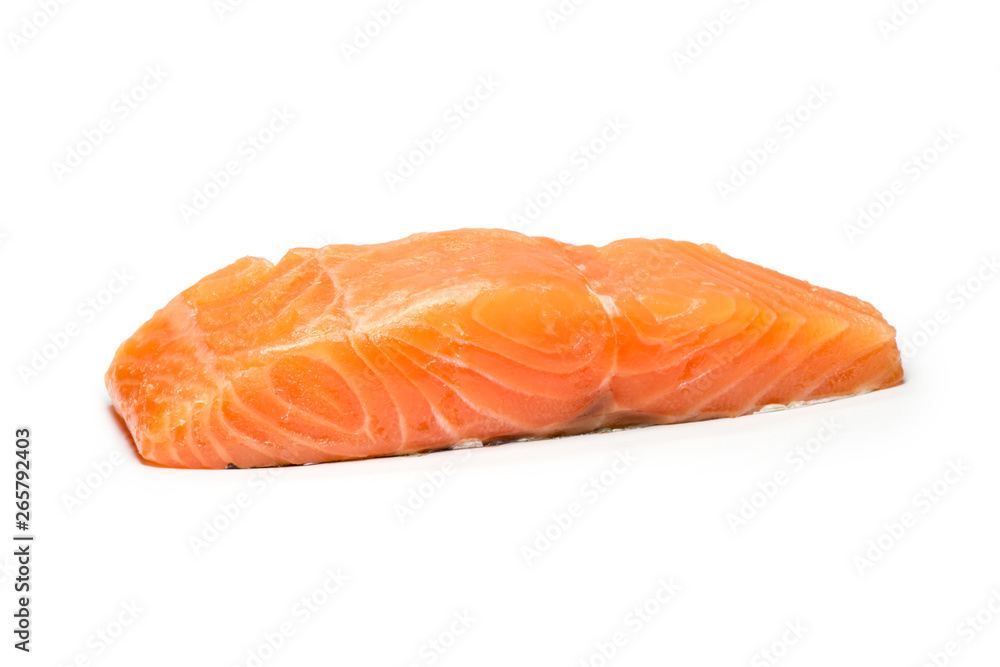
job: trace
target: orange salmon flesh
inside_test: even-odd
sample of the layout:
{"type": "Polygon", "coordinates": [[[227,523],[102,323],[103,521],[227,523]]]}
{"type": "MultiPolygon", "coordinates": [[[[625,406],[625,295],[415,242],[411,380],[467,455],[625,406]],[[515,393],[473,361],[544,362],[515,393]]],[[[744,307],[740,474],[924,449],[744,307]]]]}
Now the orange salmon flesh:
{"type": "Polygon", "coordinates": [[[417,453],[467,443],[582,433],[603,428],[741,416],[770,406],[859,394],[900,384],[903,373],[894,330],[870,304],[728,256],[713,246],[666,240],[625,239],[601,247],[577,246],[506,230],[468,229],[415,235],[389,243],[290,250],[276,266],[263,259],[246,257],[203,279],[173,299],[120,346],[106,374],[106,387],[142,458],[173,468],[266,467],[417,453]]]}

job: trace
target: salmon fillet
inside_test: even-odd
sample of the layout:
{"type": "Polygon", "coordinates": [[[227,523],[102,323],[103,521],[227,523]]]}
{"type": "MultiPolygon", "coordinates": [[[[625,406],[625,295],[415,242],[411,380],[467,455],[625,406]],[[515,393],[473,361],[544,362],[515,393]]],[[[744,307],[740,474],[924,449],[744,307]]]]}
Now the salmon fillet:
{"type": "Polygon", "coordinates": [[[870,304],[725,255],[714,246],[664,240],[626,239],[602,247],[576,246],[506,230],[467,229],[415,235],[389,243],[290,250],[276,266],[264,259],[246,257],[205,278],[172,300],[120,346],[105,377],[111,401],[131,432],[140,455],[151,462],[178,468],[264,467],[407,454],[451,447],[468,440],[490,441],[580,433],[607,427],[668,423],[744,415],[766,407],[856,394],[897,385],[903,376],[894,330],[870,304]]]}

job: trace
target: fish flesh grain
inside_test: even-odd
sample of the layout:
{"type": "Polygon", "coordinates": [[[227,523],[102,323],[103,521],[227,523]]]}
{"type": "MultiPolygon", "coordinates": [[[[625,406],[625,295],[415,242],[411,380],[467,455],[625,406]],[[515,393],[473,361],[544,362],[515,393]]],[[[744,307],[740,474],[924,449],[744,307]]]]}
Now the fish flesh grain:
{"type": "Polygon", "coordinates": [[[576,434],[601,429],[741,416],[775,406],[858,394],[898,385],[904,376],[892,326],[867,302],[730,257],[713,246],[666,240],[624,239],[601,247],[572,245],[501,229],[467,229],[414,235],[390,243],[291,249],[278,264],[248,256],[196,283],[167,304],[120,346],[105,377],[112,403],[130,431],[140,455],[150,462],[177,468],[265,467],[409,454],[486,442],[576,434]]]}

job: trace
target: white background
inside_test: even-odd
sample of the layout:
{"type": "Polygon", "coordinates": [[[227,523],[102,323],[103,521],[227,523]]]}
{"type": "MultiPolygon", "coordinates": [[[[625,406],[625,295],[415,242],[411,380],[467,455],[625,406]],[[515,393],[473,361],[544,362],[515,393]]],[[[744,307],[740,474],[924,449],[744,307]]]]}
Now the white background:
{"type": "Polygon", "coordinates": [[[34,1],[9,0],[0,15],[0,257],[4,326],[2,540],[13,532],[13,429],[29,425],[33,434],[33,652],[13,650],[12,546],[1,551],[3,665],[252,665],[266,635],[289,623],[293,633],[265,665],[759,665],[790,622],[806,629],[778,662],[783,665],[920,665],[954,639],[957,666],[994,665],[1000,654],[1000,613],[971,637],[964,623],[1000,592],[996,329],[1000,287],[985,263],[1000,247],[996,190],[1000,108],[999,4],[985,0],[924,3],[886,35],[891,2],[589,1],[553,28],[545,15],[557,2],[409,1],[350,63],[342,49],[386,2],[246,2],[221,17],[210,0],[172,3],[69,2],[46,19],[34,1]],[[143,466],[111,411],[102,378],[116,347],[170,298],[206,274],[250,253],[276,261],[290,247],[391,240],[413,232],[473,226],[507,227],[563,168],[574,180],[524,231],[581,244],[642,235],[715,243],[728,253],[871,301],[917,350],[905,363],[905,385],[872,395],[783,413],[412,457],[286,469],[272,482],[251,471],[180,471],[143,466]],[[440,126],[447,139],[393,192],[384,177],[440,126]],[[724,202],[717,186],[771,137],[778,149],[724,202]],[[781,469],[790,478],[736,531],[726,518],[781,469]],[[897,178],[905,190],[852,242],[845,228],[897,178]],[[180,211],[233,158],[241,172],[189,221],[180,211]],[[338,568],[350,579],[306,620],[294,607],[338,568]],[[243,492],[250,504],[196,555],[191,541],[243,492]],[[582,172],[573,153],[598,135],[608,118],[627,126],[582,172]],[[295,119],[249,161],[240,145],[265,127],[277,107],[295,119]],[[534,559],[523,551],[575,501],[585,511],[534,559]],[[457,127],[444,116],[492,75],[499,87],[457,127]],[[588,481],[608,468],[621,450],[636,460],[591,504],[588,481]],[[629,615],[671,577],[681,590],[639,624],[629,615]],[[68,173],[58,167],[107,117],[113,130],[68,173]],[[429,476],[446,480],[407,522],[396,511],[429,476]],[[800,469],[786,456],[818,435],[824,418],[840,426],[800,469]],[[968,469],[932,503],[914,498],[946,473],[950,461],[968,469]],[[109,646],[96,633],[117,633],[122,604],[142,609],[109,646]],[[909,511],[916,521],[897,540],[882,533],[909,511]],[[606,661],[599,649],[620,630],[626,642],[606,661]],[[452,642],[448,627],[463,612],[475,620],[452,642]],[[707,45],[688,64],[677,65],[691,38],[707,45]],[[870,567],[858,564],[881,535],[883,547],[870,567]],[[950,128],[953,143],[935,155],[934,137],[950,128]],[[914,173],[912,158],[930,148],[931,165],[914,173]],[[25,372],[44,350],[50,357],[36,375],[25,372]],[[147,66],[166,73],[141,90],[147,66]],[[783,117],[797,110],[803,120],[791,134],[783,117]],[[831,95],[803,109],[814,87],[831,95]],[[122,117],[124,93],[136,106],[122,117]]]}

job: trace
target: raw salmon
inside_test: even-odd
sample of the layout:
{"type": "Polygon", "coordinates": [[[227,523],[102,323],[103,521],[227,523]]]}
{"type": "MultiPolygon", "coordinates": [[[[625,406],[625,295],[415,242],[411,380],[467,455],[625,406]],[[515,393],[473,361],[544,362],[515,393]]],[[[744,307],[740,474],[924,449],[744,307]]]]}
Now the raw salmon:
{"type": "Polygon", "coordinates": [[[489,441],[579,433],[606,427],[677,422],[743,415],[771,406],[857,394],[897,385],[903,376],[894,330],[870,304],[725,255],[714,246],[664,240],[626,239],[602,247],[576,246],[505,230],[467,229],[421,234],[383,244],[290,250],[276,266],[264,259],[247,257],[205,278],[172,300],[120,346],[105,377],[109,394],[144,459],[175,468],[209,468],[279,466],[412,453],[452,447],[469,440],[489,441]]]}

